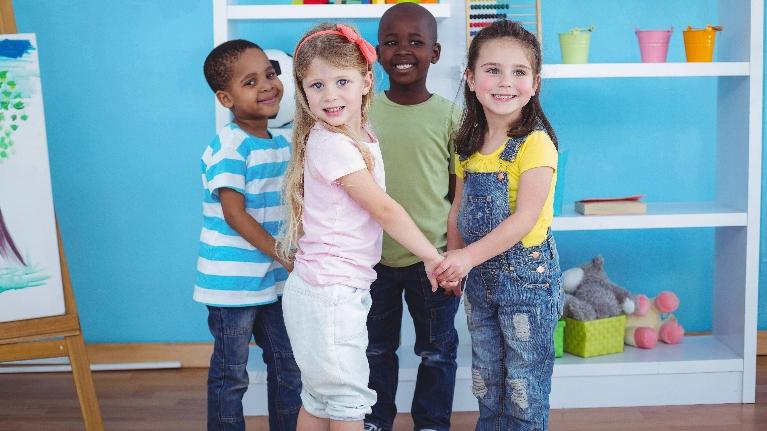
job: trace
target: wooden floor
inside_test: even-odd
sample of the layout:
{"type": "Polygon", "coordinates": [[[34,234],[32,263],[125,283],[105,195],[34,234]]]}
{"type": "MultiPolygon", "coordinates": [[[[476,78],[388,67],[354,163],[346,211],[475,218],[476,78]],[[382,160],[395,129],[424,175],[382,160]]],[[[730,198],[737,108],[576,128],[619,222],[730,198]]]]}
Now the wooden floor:
{"type": "MultiPolygon", "coordinates": [[[[192,431],[205,429],[205,389],[206,369],[182,369],[176,370],[95,372],[95,382],[106,429],[110,431],[192,431]]],[[[767,357],[759,357],[757,369],[757,403],[752,405],[732,405],[552,410],[550,431],[594,431],[599,430],[622,431],[767,431],[767,357]]],[[[47,373],[43,374],[0,374],[0,431],[64,431],[84,429],[71,377],[69,373],[47,373]]],[[[456,413],[453,417],[453,431],[473,431],[477,413],[456,413]]],[[[248,417],[248,431],[269,429],[265,417],[248,417]]],[[[410,415],[400,414],[395,425],[395,430],[412,430],[410,415]]]]}

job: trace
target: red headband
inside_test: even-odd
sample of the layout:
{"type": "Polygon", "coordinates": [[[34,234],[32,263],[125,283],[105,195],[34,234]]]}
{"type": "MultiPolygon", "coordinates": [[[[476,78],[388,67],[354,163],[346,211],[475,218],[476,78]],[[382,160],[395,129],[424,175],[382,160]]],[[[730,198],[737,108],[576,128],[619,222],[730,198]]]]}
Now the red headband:
{"type": "Polygon", "coordinates": [[[372,65],[376,61],[377,57],[374,47],[357,33],[356,31],[346,25],[338,24],[335,30],[324,30],[313,33],[305,37],[298,45],[295,50],[294,57],[297,55],[302,45],[309,40],[317,36],[324,34],[335,34],[343,36],[351,42],[356,44],[360,50],[368,65],[372,65]]]}

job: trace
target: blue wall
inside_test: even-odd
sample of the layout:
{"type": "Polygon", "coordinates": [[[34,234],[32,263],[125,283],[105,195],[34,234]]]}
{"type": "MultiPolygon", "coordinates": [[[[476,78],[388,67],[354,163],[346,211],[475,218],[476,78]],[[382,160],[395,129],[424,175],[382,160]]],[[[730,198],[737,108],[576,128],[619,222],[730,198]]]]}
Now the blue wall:
{"type": "MultiPolygon", "coordinates": [[[[208,341],[205,308],[191,300],[200,218],[199,156],[215,130],[212,97],[202,76],[201,63],[212,45],[211,0],[45,2],[18,0],[14,2],[20,32],[37,32],[45,101],[54,197],[85,334],[89,342],[208,341]]],[[[713,187],[716,79],[702,78],[669,79],[549,80],[544,83],[544,105],[557,129],[562,147],[570,150],[564,199],[569,202],[583,196],[644,193],[650,201],[711,200],[713,187]]],[[[558,233],[563,267],[574,266],[601,252],[612,279],[632,290],[652,294],[668,288],[679,292],[683,306],[678,315],[689,331],[710,329],[713,232],[710,228],[684,230],[558,233]]],[[[681,28],[716,23],[716,1],[605,0],[548,0],[544,2],[544,55],[548,62],[560,62],[556,32],[596,24],[592,42],[591,62],[638,62],[638,50],[633,28],[675,28],[668,61],[683,61],[681,28]]],[[[238,26],[239,34],[266,46],[290,51],[309,21],[259,23],[258,28],[238,26]]],[[[366,38],[375,36],[375,21],[357,22],[366,38]]],[[[760,328],[767,328],[767,312],[760,313],[760,328]]],[[[767,304],[763,287],[761,304],[767,304]]],[[[457,63],[463,59],[441,59],[457,63]]]]}

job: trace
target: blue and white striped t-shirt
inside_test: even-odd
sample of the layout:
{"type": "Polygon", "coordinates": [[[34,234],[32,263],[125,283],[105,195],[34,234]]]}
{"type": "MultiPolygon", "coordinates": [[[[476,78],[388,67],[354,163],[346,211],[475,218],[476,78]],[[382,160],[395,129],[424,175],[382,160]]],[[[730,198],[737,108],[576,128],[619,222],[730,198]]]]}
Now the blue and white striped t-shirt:
{"type": "Polygon", "coordinates": [[[278,233],[284,217],[281,201],[281,189],[285,172],[290,158],[290,145],[284,137],[278,136],[268,139],[254,137],[245,132],[233,122],[222,128],[203,154],[201,162],[204,193],[203,206],[203,225],[201,233],[196,282],[193,297],[195,301],[216,306],[247,306],[276,302],[289,273],[280,264],[254,247],[229,226],[225,221],[218,191],[222,188],[230,188],[244,195],[246,210],[264,229],[274,236],[278,233]]]}

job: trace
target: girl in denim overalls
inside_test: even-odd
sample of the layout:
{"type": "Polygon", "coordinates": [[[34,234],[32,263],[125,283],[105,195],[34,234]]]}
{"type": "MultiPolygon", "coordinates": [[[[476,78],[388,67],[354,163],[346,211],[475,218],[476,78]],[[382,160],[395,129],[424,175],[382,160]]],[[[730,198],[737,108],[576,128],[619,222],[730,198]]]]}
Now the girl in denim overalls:
{"type": "Polygon", "coordinates": [[[553,195],[556,178],[557,152],[556,137],[540,105],[538,91],[540,87],[541,53],[537,39],[518,23],[503,20],[496,22],[480,31],[472,41],[468,53],[465,88],[465,111],[457,138],[456,193],[449,220],[447,258],[435,271],[446,288],[459,289],[459,281],[466,276],[465,308],[472,341],[472,389],[479,402],[477,430],[520,431],[547,429],[554,354],[553,335],[562,307],[561,275],[555,243],[549,232],[553,217],[553,195]]]}

